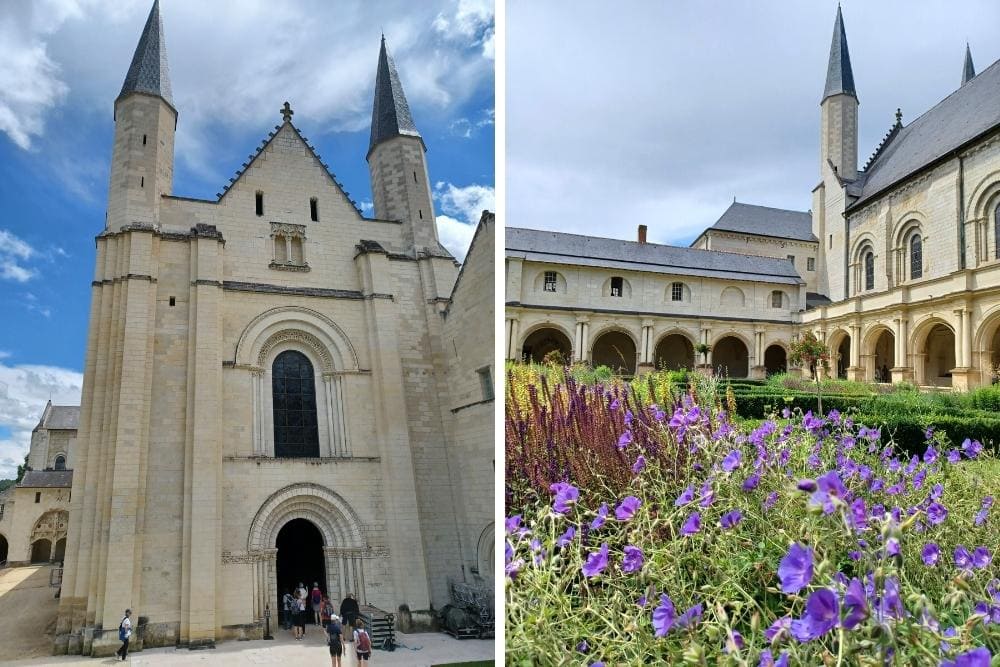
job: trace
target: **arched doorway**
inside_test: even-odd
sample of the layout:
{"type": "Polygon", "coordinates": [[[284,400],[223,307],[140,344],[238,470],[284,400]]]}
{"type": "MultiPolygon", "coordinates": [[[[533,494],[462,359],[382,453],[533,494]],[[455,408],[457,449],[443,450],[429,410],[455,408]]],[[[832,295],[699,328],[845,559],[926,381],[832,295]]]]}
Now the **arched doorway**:
{"type": "MultiPolygon", "coordinates": [[[[302,582],[309,591],[316,582],[324,593],[328,593],[325,567],[324,544],[322,533],[316,525],[304,518],[296,518],[286,523],[279,531],[276,540],[276,570],[278,593],[275,609],[281,609],[280,600],[286,590],[292,591],[302,582]]],[[[313,618],[309,613],[308,618],[313,618]]]]}
{"type": "Polygon", "coordinates": [[[634,375],[636,368],[636,346],[631,336],[621,331],[614,330],[603,333],[594,341],[591,358],[593,367],[606,366],[612,369],[616,374],[625,375],[634,375]]]}
{"type": "Polygon", "coordinates": [[[952,383],[951,370],[956,366],[954,333],[947,325],[937,323],[928,332],[920,352],[923,360],[923,366],[922,383],[926,385],[951,387],[952,383]]]}
{"type": "Polygon", "coordinates": [[[682,334],[675,333],[664,336],[657,344],[654,355],[654,365],[657,370],[670,370],[689,369],[694,367],[694,348],[690,340],[682,334]]]}
{"type": "Polygon", "coordinates": [[[712,365],[721,375],[725,375],[731,378],[747,378],[749,371],[749,355],[747,347],[742,340],[734,336],[727,336],[717,341],[712,351],[712,365]]]}
{"type": "Polygon", "coordinates": [[[787,372],[787,355],[785,350],[781,345],[773,344],[766,348],[764,355],[764,361],[765,371],[767,375],[782,373],[787,372]]]}
{"type": "Polygon", "coordinates": [[[47,539],[39,539],[32,543],[30,563],[44,563],[50,561],[51,547],[51,542],[47,539]]]}
{"type": "Polygon", "coordinates": [[[53,554],[51,560],[58,562],[63,562],[65,558],[66,538],[64,537],[55,542],[53,554]]]}
{"type": "Polygon", "coordinates": [[[837,378],[842,379],[847,379],[847,369],[850,363],[850,349],[851,341],[849,335],[844,335],[836,348],[836,356],[835,365],[837,378]]]}
{"type": "Polygon", "coordinates": [[[0,533],[0,565],[2,565],[7,561],[8,557],[8,543],[6,538],[0,533]]]}
{"type": "Polygon", "coordinates": [[[568,337],[559,330],[551,327],[544,327],[536,330],[527,336],[522,346],[522,359],[527,362],[540,363],[551,353],[556,353],[561,356],[563,363],[570,363],[572,359],[572,346],[568,337]]]}
{"type": "Polygon", "coordinates": [[[895,336],[889,329],[882,329],[874,340],[870,357],[872,361],[872,366],[869,370],[868,376],[871,381],[882,383],[892,383],[891,370],[895,365],[895,336]]]}

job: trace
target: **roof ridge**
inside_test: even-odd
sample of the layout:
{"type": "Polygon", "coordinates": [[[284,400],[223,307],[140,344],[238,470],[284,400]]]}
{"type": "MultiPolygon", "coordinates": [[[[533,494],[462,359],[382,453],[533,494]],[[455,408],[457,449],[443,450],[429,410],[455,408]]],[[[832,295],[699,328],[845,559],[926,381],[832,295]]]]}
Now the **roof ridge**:
{"type": "Polygon", "coordinates": [[[873,153],[869,158],[863,167],[862,172],[866,172],[882,154],[885,149],[899,133],[903,128],[900,109],[897,109],[896,121],[880,142],[873,153]]]}
{"type": "Polygon", "coordinates": [[[795,209],[788,209],[784,208],[751,203],[734,201],[730,206],[731,207],[736,204],[758,208],[763,208],[771,210],[779,211],[802,214],[803,215],[810,215],[810,211],[802,211],[795,209]]]}

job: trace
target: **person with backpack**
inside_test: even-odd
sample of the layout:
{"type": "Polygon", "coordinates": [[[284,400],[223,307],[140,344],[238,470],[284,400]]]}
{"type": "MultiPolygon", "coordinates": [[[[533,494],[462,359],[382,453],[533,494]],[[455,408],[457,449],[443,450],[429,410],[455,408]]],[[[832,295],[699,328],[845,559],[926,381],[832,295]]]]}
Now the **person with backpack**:
{"type": "Polygon", "coordinates": [[[329,648],[331,659],[331,667],[342,667],[343,644],[342,637],[342,626],[339,617],[334,613],[326,627],[327,641],[329,648]]]}
{"type": "Polygon", "coordinates": [[[290,592],[286,587],[282,600],[282,608],[283,614],[282,619],[282,623],[285,630],[291,630],[293,621],[292,617],[293,613],[294,599],[290,592]]]}
{"type": "Polygon", "coordinates": [[[119,640],[123,642],[122,646],[115,653],[120,657],[122,661],[126,661],[130,638],[132,633],[131,620],[130,622],[131,609],[126,609],[124,616],[119,626],[119,640]]]}
{"type": "Polygon", "coordinates": [[[371,656],[371,639],[368,633],[365,629],[365,623],[361,618],[357,618],[355,625],[355,629],[353,635],[357,660],[360,667],[366,666],[371,656]]]}
{"type": "Polygon", "coordinates": [[[340,614],[345,632],[344,641],[350,641],[347,633],[350,633],[360,612],[359,606],[357,601],[354,597],[354,593],[348,593],[340,605],[340,614]]]}
{"type": "Polygon", "coordinates": [[[334,615],[334,610],[332,604],[327,596],[323,595],[320,610],[320,617],[322,626],[325,630],[334,615]]]}
{"type": "Polygon", "coordinates": [[[305,631],[305,627],[308,591],[301,581],[294,594],[294,603],[293,607],[294,617],[294,632],[296,640],[300,640],[304,637],[305,631]]]}
{"type": "Polygon", "coordinates": [[[318,582],[314,582],[313,587],[310,594],[311,606],[313,613],[314,624],[319,625],[321,624],[321,608],[323,595],[322,592],[318,586],[318,582]]]}

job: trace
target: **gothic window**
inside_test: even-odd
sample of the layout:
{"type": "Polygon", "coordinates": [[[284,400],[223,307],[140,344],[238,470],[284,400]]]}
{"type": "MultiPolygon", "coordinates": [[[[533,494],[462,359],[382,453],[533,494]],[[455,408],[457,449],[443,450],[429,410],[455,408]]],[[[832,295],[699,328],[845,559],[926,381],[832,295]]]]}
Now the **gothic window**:
{"type": "Polygon", "coordinates": [[[771,292],[771,304],[772,308],[782,308],[783,302],[783,292],[779,290],[776,290],[771,292]]]}
{"type": "Polygon", "coordinates": [[[815,271],[815,258],[811,257],[810,257],[808,258],[807,259],[807,270],[810,271],[815,271]]]}
{"type": "Polygon", "coordinates": [[[557,292],[557,273],[554,271],[545,271],[544,276],[544,291],[549,292],[557,292]]]}
{"type": "Polygon", "coordinates": [[[870,290],[874,289],[874,254],[870,249],[863,254],[864,278],[865,290],[870,290]]]}
{"type": "Polygon", "coordinates": [[[910,260],[910,279],[916,279],[922,277],[922,240],[919,231],[914,232],[910,239],[910,246],[909,250],[910,260]]]}
{"type": "Polygon", "coordinates": [[[273,246],[270,268],[275,269],[298,271],[310,271],[304,255],[305,226],[272,222],[271,227],[271,235],[273,246]]]}
{"type": "Polygon", "coordinates": [[[994,225],[995,247],[995,258],[1000,260],[1000,202],[998,202],[994,212],[994,225]]]}
{"type": "Polygon", "coordinates": [[[272,387],[275,457],[319,457],[319,449],[314,371],[309,359],[301,352],[289,350],[278,355],[272,366],[272,387]]]}
{"type": "Polygon", "coordinates": [[[66,461],[64,455],[59,455],[55,458],[54,465],[54,470],[66,470],[66,461]]]}
{"type": "Polygon", "coordinates": [[[678,302],[683,301],[683,297],[684,287],[683,283],[679,282],[674,282],[671,286],[671,301],[678,302]]]}
{"type": "Polygon", "coordinates": [[[616,297],[623,297],[624,279],[621,277],[612,277],[610,285],[611,296],[616,297]]]}

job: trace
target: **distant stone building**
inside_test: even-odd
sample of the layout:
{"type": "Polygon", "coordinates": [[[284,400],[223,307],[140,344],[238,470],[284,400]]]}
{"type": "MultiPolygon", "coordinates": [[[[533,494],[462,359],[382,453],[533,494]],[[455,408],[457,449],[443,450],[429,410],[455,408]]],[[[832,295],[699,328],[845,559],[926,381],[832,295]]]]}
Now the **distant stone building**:
{"type": "Polygon", "coordinates": [[[693,366],[696,343],[712,345],[708,363],[733,377],[757,377],[784,367],[788,343],[810,329],[833,350],[830,374],[861,381],[903,381],[964,389],[996,382],[1000,360],[1000,61],[977,75],[967,46],[958,89],[906,126],[898,116],[864,168],[858,169],[858,103],[842,14],[838,7],[820,111],[820,183],[813,189],[810,213],[735,203],[693,242],[696,250],[645,243],[643,229],[637,243],[507,228],[507,358],[538,358],[555,348],[568,358],[615,367],[629,373],[660,367],[693,366]]]}
{"type": "Polygon", "coordinates": [[[492,319],[482,261],[491,267],[492,218],[482,223],[457,286],[459,263],[439,244],[423,138],[416,129],[384,38],[379,52],[368,155],[376,217],[365,218],[293,122],[291,107],[215,200],[201,200],[172,194],[176,110],[171,93],[161,19],[155,2],[115,106],[115,129],[106,228],[98,237],[66,558],[55,651],[108,656],[117,646],[117,625],[126,606],[134,611],[140,645],[202,646],[225,638],[260,637],[268,610],[274,627],[283,589],[315,581],[337,601],[353,591],[361,602],[423,624],[449,600],[449,583],[477,581],[487,546],[480,537],[492,524],[492,432],[477,422],[492,424],[492,393],[486,401],[482,377],[493,349],[491,333],[480,325],[492,319]]]}
{"type": "Polygon", "coordinates": [[[73,461],[79,417],[79,406],[52,406],[51,401],[46,405],[39,423],[32,433],[27,465],[28,469],[19,483],[0,494],[0,565],[14,566],[32,563],[61,562],[65,555],[73,461]]]}

